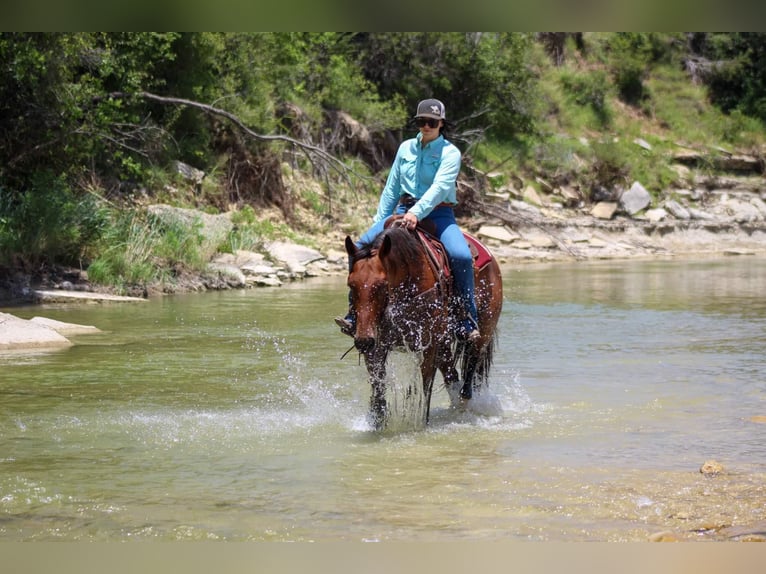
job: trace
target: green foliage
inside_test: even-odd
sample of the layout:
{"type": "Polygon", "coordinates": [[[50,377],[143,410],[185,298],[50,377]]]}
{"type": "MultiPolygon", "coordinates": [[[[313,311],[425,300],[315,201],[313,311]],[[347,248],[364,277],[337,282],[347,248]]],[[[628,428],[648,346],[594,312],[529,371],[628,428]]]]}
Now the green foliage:
{"type": "Polygon", "coordinates": [[[112,223],[103,238],[103,249],[88,268],[89,279],[93,282],[125,288],[132,285],[144,285],[165,278],[167,271],[155,264],[154,247],[159,241],[160,232],[156,226],[149,223],[144,215],[134,211],[114,212],[112,223]]]}
{"type": "Polygon", "coordinates": [[[703,79],[710,90],[711,100],[726,113],[737,110],[766,122],[766,32],[744,32],[742,33],[700,33],[693,35],[691,44],[695,53],[709,61],[708,70],[703,75],[703,79]]]}
{"type": "Polygon", "coordinates": [[[618,142],[596,142],[592,145],[593,155],[590,171],[585,178],[586,185],[592,192],[602,187],[608,190],[629,185],[629,179],[631,175],[630,163],[624,145],[618,142]]]}
{"type": "Polygon", "coordinates": [[[207,263],[202,256],[200,248],[202,237],[200,233],[201,223],[190,226],[180,221],[167,222],[138,210],[113,211],[110,225],[103,235],[102,248],[88,269],[89,279],[94,282],[124,287],[171,280],[171,272],[181,272],[185,270],[202,270],[207,263]]]}
{"type": "MultiPolygon", "coordinates": [[[[286,173],[268,169],[264,157],[289,164],[302,178],[325,176],[326,189],[335,184],[325,167],[281,141],[259,142],[244,135],[227,120],[189,107],[161,104],[140,97],[142,91],[197,101],[233,113],[255,132],[267,135],[285,132],[280,112],[287,104],[298,106],[309,120],[299,127],[307,141],[320,146],[340,136],[324,131],[329,111],[345,111],[368,128],[375,138],[399,138],[417,102],[424,97],[441,97],[455,128],[448,133],[477,168],[606,186],[638,179],[649,188],[663,191],[673,179],[665,158],[673,140],[706,145],[763,146],[766,109],[766,33],[575,33],[559,44],[555,66],[536,35],[527,33],[300,33],[149,33],[84,32],[80,33],[0,33],[0,262],[7,264],[84,263],[93,259],[93,276],[129,283],[160,277],[162,268],[178,269],[202,266],[198,230],[168,228],[133,213],[123,219],[105,209],[101,194],[117,207],[141,196],[209,211],[230,209],[230,205],[279,203],[289,187],[291,206],[320,228],[330,217],[349,228],[366,227],[381,184],[357,158],[342,158],[362,178],[345,192],[321,193],[298,178],[285,187],[286,173]],[[179,160],[206,172],[202,183],[183,181],[170,167],[179,160]],[[652,140],[652,150],[643,150],[631,142],[636,136],[652,140]],[[699,72],[692,82],[690,61],[699,72]]],[[[228,243],[230,249],[254,247],[265,238],[298,236],[287,224],[261,220],[245,209],[228,243]]]]}
{"type": "Polygon", "coordinates": [[[648,75],[651,66],[660,61],[669,59],[671,52],[669,45],[662,41],[661,35],[656,33],[631,33],[616,33],[609,36],[608,47],[610,53],[609,61],[617,91],[620,97],[625,103],[637,106],[650,96],[644,83],[648,75]]]}
{"type": "Polygon", "coordinates": [[[30,189],[20,194],[12,194],[0,187],[0,262],[7,264],[18,264],[26,268],[32,268],[45,263],[52,264],[78,265],[91,254],[107,224],[107,215],[102,203],[92,196],[77,197],[62,179],[40,171],[32,180],[30,189]]]}
{"type": "Polygon", "coordinates": [[[610,126],[612,113],[608,103],[608,97],[610,93],[610,86],[608,77],[605,71],[597,69],[586,73],[576,73],[565,70],[561,73],[560,80],[565,91],[576,105],[587,107],[591,110],[596,121],[593,127],[597,129],[603,129],[610,126]]]}
{"type": "Polygon", "coordinates": [[[401,96],[410,116],[418,101],[430,97],[437,97],[445,102],[449,119],[457,122],[460,129],[466,131],[480,126],[498,134],[526,133],[534,129],[535,119],[533,114],[535,94],[532,72],[527,65],[527,56],[533,40],[531,35],[514,33],[373,33],[359,35],[360,59],[366,77],[375,85],[384,101],[401,96]]]}

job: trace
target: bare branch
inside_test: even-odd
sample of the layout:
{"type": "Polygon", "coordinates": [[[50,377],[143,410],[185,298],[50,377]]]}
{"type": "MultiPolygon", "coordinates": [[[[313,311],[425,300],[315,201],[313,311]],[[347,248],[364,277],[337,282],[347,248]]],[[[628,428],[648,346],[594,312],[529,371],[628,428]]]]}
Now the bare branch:
{"type": "Polygon", "coordinates": [[[147,92],[139,92],[135,94],[130,94],[122,92],[113,92],[106,96],[110,98],[128,98],[134,96],[164,104],[189,106],[209,114],[225,118],[250,137],[258,141],[271,142],[282,142],[290,144],[300,149],[314,166],[313,156],[316,156],[350,182],[348,176],[349,172],[359,178],[364,178],[355,172],[340,160],[318,146],[286,136],[278,134],[265,135],[257,133],[251,129],[237,116],[225,110],[199,102],[182,98],[161,96],[147,92]]]}

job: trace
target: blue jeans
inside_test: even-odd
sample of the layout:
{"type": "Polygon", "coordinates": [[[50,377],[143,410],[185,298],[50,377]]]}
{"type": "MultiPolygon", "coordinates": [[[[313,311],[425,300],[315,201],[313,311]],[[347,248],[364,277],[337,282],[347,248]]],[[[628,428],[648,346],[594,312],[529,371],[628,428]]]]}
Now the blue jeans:
{"type": "MultiPolygon", "coordinates": [[[[452,207],[448,206],[442,206],[434,209],[426,218],[434,224],[436,229],[435,233],[447,251],[454,280],[455,294],[464,307],[471,319],[478,325],[478,317],[474,294],[474,279],[472,255],[464,236],[457,224],[452,207]]],[[[373,225],[358,241],[357,245],[370,242],[384,229],[385,220],[373,225]]],[[[394,214],[405,214],[409,209],[402,204],[398,204],[394,214]]]]}

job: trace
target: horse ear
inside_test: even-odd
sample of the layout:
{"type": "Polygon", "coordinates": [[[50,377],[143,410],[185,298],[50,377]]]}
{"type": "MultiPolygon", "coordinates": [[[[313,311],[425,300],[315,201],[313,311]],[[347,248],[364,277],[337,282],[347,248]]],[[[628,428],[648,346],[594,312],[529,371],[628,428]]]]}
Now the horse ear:
{"type": "Polygon", "coordinates": [[[345,241],[345,247],[347,252],[349,256],[353,257],[357,250],[356,246],[350,236],[346,236],[345,241]]]}
{"type": "Polygon", "coordinates": [[[389,252],[390,252],[392,244],[390,236],[387,233],[383,238],[381,245],[378,252],[378,257],[382,258],[386,257],[389,252]]]}

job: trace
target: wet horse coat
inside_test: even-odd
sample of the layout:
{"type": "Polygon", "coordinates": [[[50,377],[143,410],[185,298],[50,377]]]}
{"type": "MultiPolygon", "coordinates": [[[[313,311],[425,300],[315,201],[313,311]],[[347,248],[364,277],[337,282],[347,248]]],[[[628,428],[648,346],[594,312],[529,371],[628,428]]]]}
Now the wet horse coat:
{"type": "Polygon", "coordinates": [[[385,395],[386,362],[390,351],[397,348],[421,354],[420,368],[425,405],[425,418],[427,423],[433,384],[437,370],[441,372],[446,386],[450,388],[462,382],[460,394],[464,400],[471,399],[474,390],[487,383],[496,337],[496,327],[502,307],[502,280],[497,262],[482,245],[468,235],[469,243],[479,246],[477,260],[483,264],[474,266],[476,300],[481,337],[474,343],[455,340],[452,323],[459,319],[452,296],[452,286],[448,268],[439,261],[443,250],[437,242],[435,250],[429,249],[421,232],[409,231],[393,223],[369,245],[357,247],[348,236],[345,243],[352,264],[348,279],[353,313],[356,317],[355,346],[364,357],[372,389],[371,412],[374,425],[379,429],[385,425],[387,410],[385,395]]]}

